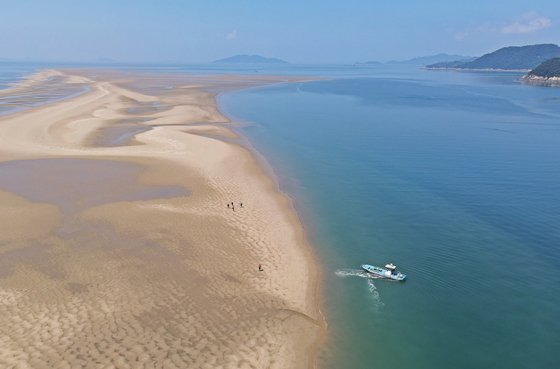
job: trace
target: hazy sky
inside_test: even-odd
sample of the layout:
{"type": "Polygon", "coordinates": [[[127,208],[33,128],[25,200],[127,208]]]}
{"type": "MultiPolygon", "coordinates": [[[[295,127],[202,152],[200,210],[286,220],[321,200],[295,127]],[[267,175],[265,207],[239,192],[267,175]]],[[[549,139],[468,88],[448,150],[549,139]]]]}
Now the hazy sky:
{"type": "Polygon", "coordinates": [[[203,62],[240,53],[253,53],[281,58],[296,63],[341,63],[358,61],[400,59],[443,52],[471,55],[479,55],[503,46],[550,42],[560,43],[560,0],[391,0],[387,1],[367,0],[286,0],[280,1],[262,0],[200,1],[176,0],[1,0],[0,23],[0,58],[71,61],[91,61],[102,58],[136,62],[203,62]]]}

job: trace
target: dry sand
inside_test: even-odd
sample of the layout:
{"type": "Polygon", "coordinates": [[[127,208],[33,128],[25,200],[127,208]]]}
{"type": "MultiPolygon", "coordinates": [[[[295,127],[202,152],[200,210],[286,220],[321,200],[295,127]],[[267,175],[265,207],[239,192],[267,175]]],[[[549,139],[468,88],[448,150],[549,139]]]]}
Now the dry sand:
{"type": "Polygon", "coordinates": [[[215,105],[216,92],[281,81],[278,77],[130,75],[98,71],[45,71],[1,94],[18,93],[25,96],[46,83],[60,87],[76,85],[89,91],[78,96],[0,118],[0,368],[306,368],[314,365],[316,348],[324,330],[317,299],[318,270],[312,252],[291,203],[248,150],[238,142],[215,105]],[[234,201],[235,211],[225,205],[234,201]]]}

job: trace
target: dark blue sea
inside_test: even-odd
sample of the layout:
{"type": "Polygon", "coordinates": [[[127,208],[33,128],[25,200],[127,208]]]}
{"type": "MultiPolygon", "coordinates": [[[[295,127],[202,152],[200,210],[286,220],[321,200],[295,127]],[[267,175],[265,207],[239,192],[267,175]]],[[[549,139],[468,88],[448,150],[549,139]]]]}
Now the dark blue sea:
{"type": "Polygon", "coordinates": [[[520,85],[520,73],[470,73],[429,71],[410,67],[347,68],[324,70],[325,80],[252,89],[220,96],[221,107],[238,122],[243,122],[239,129],[274,168],[283,190],[292,195],[324,270],[324,308],[329,324],[329,338],[321,354],[322,368],[432,369],[437,368],[560,368],[560,89],[520,85]],[[359,268],[363,262],[382,266],[393,261],[408,278],[404,283],[366,278],[359,268]]]}

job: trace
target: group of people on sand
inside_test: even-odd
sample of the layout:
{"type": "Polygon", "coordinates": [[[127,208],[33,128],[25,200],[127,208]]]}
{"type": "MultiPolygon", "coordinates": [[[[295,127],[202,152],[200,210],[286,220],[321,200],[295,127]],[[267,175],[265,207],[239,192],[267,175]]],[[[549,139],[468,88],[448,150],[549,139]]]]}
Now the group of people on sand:
{"type": "MultiPolygon", "coordinates": [[[[229,202],[226,204],[227,208],[232,210],[235,211],[235,205],[232,200],[232,202],[229,202]]],[[[264,267],[263,269],[262,264],[259,264],[259,272],[263,272],[264,271],[264,267]]],[[[239,204],[240,209],[241,208],[243,208],[243,204],[241,201],[239,204]]]]}
{"type": "MultiPolygon", "coordinates": [[[[228,209],[232,209],[232,211],[235,211],[235,206],[234,202],[229,202],[231,203],[227,203],[227,207],[228,209]]],[[[258,266],[258,270],[260,271],[264,271],[264,267],[263,269],[262,264],[259,264],[258,266]]],[[[239,204],[240,209],[241,208],[243,208],[243,204],[241,201],[239,204]]]]}
{"type": "MultiPolygon", "coordinates": [[[[234,202],[230,202],[232,203],[228,203],[227,206],[228,209],[233,209],[231,210],[235,211],[235,207],[234,202]]],[[[243,208],[243,204],[241,201],[239,204],[240,209],[241,208],[243,208]]]]}

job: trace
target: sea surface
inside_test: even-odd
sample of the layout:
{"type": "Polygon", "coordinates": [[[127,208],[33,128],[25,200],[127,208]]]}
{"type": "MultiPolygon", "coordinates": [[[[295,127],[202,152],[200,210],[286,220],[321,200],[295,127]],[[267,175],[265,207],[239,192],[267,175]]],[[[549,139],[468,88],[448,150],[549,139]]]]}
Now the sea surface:
{"type": "Polygon", "coordinates": [[[431,71],[410,67],[381,67],[368,69],[348,67],[323,71],[324,80],[251,89],[220,96],[221,108],[241,124],[238,128],[267,159],[276,172],[283,190],[292,195],[324,269],[324,307],[329,325],[329,338],[320,356],[321,368],[433,369],[438,368],[560,368],[560,89],[527,86],[519,84],[520,73],[478,73],[431,71]],[[368,278],[360,269],[362,262],[381,266],[393,261],[409,278],[403,283],[368,278]]]}
{"type": "MultiPolygon", "coordinates": [[[[284,75],[288,76],[297,75],[310,76],[339,75],[346,76],[350,74],[362,74],[364,70],[368,73],[368,68],[358,68],[340,65],[295,65],[291,64],[271,65],[244,65],[198,64],[106,63],[36,62],[32,61],[24,62],[0,60],[0,91],[11,87],[16,83],[36,72],[47,69],[58,69],[63,70],[67,68],[92,69],[103,69],[135,74],[143,73],[156,74],[227,75],[284,75]]],[[[12,113],[65,99],[71,98],[88,91],[87,87],[76,85],[71,86],[64,84],[60,84],[59,77],[50,77],[45,83],[16,93],[0,95],[0,116],[12,113]]],[[[162,86],[166,88],[171,86],[162,86]]]]}

